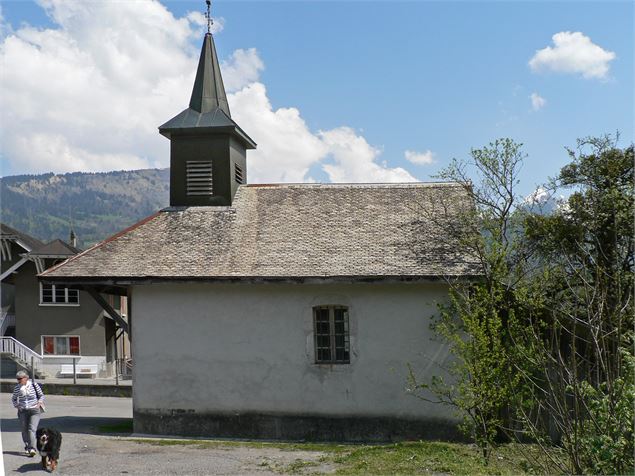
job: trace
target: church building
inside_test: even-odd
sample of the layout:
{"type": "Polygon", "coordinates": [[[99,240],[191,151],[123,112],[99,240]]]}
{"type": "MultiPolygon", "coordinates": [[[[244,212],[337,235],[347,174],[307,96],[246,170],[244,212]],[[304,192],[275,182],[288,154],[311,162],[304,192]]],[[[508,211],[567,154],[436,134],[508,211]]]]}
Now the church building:
{"type": "Polygon", "coordinates": [[[42,282],[127,296],[134,369],[133,409],[135,433],[221,437],[356,441],[384,441],[405,438],[440,438],[454,435],[455,417],[447,408],[418,399],[406,391],[409,365],[423,378],[440,373],[451,357],[447,348],[433,337],[429,327],[438,303],[448,299],[448,279],[469,280],[480,274],[475,259],[461,251],[446,230],[455,225],[462,210],[471,205],[463,186],[456,183],[325,184],[248,184],[248,151],[257,145],[232,118],[211,33],[205,35],[189,107],[158,128],[170,142],[170,206],[40,275],[42,282]]]}

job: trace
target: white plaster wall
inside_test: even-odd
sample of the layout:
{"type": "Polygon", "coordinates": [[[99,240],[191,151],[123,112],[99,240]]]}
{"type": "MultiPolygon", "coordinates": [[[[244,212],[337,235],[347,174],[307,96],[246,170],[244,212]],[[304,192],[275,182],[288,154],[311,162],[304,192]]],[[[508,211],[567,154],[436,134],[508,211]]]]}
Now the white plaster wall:
{"type": "Polygon", "coordinates": [[[419,400],[406,392],[408,363],[412,364],[420,375],[430,375],[440,370],[436,363],[444,363],[449,357],[447,348],[430,339],[430,320],[436,309],[435,303],[447,297],[447,287],[442,284],[345,284],[311,285],[287,284],[155,284],[133,287],[133,303],[134,407],[140,409],[180,409],[207,412],[248,412],[342,416],[450,417],[451,413],[444,407],[419,400]],[[314,364],[312,305],[337,304],[349,306],[351,341],[351,364],[319,365],[314,364]]]}
{"type": "MultiPolygon", "coordinates": [[[[42,364],[42,370],[50,376],[58,378],[67,378],[72,379],[72,375],[59,375],[63,364],[73,365],[73,358],[68,356],[44,356],[42,364]]],[[[97,377],[104,377],[108,376],[106,360],[104,356],[82,356],[77,359],[76,368],[78,368],[85,364],[97,364],[99,371],[97,377]]]]}

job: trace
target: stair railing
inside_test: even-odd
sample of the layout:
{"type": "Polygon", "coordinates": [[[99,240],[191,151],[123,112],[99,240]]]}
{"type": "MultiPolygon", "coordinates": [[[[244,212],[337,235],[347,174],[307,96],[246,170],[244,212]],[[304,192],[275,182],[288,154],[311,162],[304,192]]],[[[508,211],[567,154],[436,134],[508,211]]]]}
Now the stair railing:
{"type": "Polygon", "coordinates": [[[12,326],[15,326],[15,314],[7,313],[0,317],[0,336],[4,336],[8,328],[12,326]]]}
{"type": "Polygon", "coordinates": [[[4,353],[9,354],[20,363],[30,368],[33,373],[38,369],[42,368],[43,360],[43,356],[34,351],[14,338],[9,336],[2,336],[0,339],[0,353],[4,353]]]}

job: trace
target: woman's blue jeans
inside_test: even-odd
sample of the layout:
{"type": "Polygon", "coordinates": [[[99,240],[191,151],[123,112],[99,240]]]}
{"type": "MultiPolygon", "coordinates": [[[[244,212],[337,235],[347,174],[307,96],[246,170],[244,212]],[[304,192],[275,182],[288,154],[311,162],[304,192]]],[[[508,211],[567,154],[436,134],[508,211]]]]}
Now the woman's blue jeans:
{"type": "Polygon", "coordinates": [[[36,449],[36,433],[40,419],[40,408],[33,408],[31,409],[18,409],[18,416],[21,426],[22,438],[25,445],[25,449],[36,449]]]}

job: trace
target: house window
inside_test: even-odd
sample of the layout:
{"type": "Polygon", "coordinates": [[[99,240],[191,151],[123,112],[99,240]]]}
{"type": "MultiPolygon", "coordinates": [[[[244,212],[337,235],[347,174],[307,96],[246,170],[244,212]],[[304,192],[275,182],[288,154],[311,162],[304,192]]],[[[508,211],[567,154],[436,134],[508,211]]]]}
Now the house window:
{"type": "Polygon", "coordinates": [[[79,336],[42,336],[42,347],[44,355],[80,355],[80,349],[79,336]]]}
{"type": "Polygon", "coordinates": [[[313,312],[315,343],[315,363],[341,364],[350,363],[350,340],[348,308],[344,306],[318,306],[313,308],[313,312]]]}
{"type": "Polygon", "coordinates": [[[186,161],[186,192],[187,196],[203,195],[204,196],[213,196],[212,161],[186,161]]]}
{"type": "Polygon", "coordinates": [[[40,304],[59,305],[79,305],[79,290],[58,285],[48,284],[44,284],[40,283],[40,304]]]}

